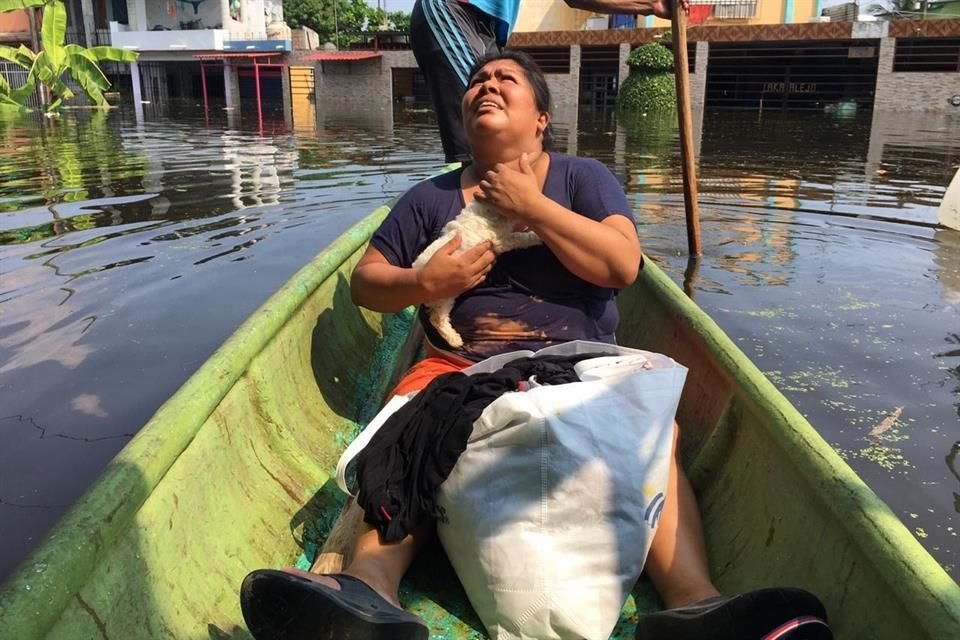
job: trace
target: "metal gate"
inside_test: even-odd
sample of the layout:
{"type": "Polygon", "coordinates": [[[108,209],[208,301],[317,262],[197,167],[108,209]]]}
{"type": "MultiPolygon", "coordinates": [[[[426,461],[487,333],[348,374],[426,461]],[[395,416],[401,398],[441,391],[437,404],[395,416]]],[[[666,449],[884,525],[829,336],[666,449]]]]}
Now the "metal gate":
{"type": "Polygon", "coordinates": [[[298,129],[313,129],[316,125],[314,66],[291,66],[289,69],[292,112],[294,127],[298,129]]]}

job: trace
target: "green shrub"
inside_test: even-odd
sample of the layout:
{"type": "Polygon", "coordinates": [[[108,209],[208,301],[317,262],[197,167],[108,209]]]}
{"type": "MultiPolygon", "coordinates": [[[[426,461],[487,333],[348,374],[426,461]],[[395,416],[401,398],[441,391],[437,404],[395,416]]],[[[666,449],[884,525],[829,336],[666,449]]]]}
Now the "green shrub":
{"type": "Polygon", "coordinates": [[[675,80],[671,73],[645,74],[634,73],[628,77],[620,88],[617,99],[617,105],[619,109],[628,111],[649,113],[666,112],[674,112],[676,108],[675,80]]]}
{"type": "Polygon", "coordinates": [[[620,110],[642,113],[675,112],[676,108],[676,99],[675,82],[673,73],[674,61],[672,52],[660,44],[647,44],[633,51],[626,62],[631,69],[630,75],[620,87],[617,99],[617,105],[620,110]]]}
{"type": "Polygon", "coordinates": [[[673,53],[665,47],[657,43],[651,43],[639,47],[632,52],[627,60],[627,64],[631,69],[636,71],[659,72],[673,72],[674,60],[673,53]]]}

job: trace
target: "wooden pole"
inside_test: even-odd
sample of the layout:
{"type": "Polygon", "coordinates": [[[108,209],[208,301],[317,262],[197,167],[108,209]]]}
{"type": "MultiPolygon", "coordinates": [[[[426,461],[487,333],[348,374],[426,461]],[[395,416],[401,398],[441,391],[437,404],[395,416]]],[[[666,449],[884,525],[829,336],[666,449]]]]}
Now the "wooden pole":
{"type": "Polygon", "coordinates": [[[687,14],[673,0],[672,30],[673,48],[675,63],[675,75],[679,125],[684,199],[689,253],[694,256],[702,255],[699,219],[698,194],[691,108],[686,26],[687,26],[687,14]]]}

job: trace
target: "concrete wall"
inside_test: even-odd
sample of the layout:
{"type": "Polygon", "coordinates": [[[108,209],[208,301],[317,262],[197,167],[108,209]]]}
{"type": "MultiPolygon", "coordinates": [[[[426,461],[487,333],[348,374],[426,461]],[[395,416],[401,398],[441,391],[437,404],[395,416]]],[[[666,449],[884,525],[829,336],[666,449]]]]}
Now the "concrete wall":
{"type": "Polygon", "coordinates": [[[318,34],[310,28],[302,27],[292,31],[292,46],[294,50],[299,50],[312,51],[318,49],[322,43],[320,42],[318,34]]]}
{"type": "Polygon", "coordinates": [[[129,30],[115,22],[111,22],[111,42],[114,47],[132,49],[142,51],[173,52],[180,50],[200,51],[207,50],[222,50],[227,31],[221,30],[207,29],[185,30],[155,31],[129,30]]]}
{"type": "Polygon", "coordinates": [[[896,42],[894,38],[881,38],[880,43],[878,73],[875,100],[875,109],[898,111],[918,111],[923,110],[955,113],[960,115],[960,107],[953,106],[949,101],[953,96],[960,95],[960,73],[902,72],[892,72],[896,42]]]}
{"type": "Polygon", "coordinates": [[[564,0],[523,0],[520,6],[519,14],[514,28],[514,32],[561,31],[575,31],[582,30],[587,19],[592,16],[593,12],[574,10],[567,6],[564,0]]]}
{"type": "Polygon", "coordinates": [[[581,51],[580,45],[572,45],[570,53],[570,68],[568,74],[552,73],[545,74],[551,92],[552,108],[558,111],[565,111],[577,107],[579,100],[580,67],[581,51]]]}
{"type": "Polygon", "coordinates": [[[0,41],[9,40],[14,40],[19,41],[24,39],[29,41],[29,20],[26,11],[21,10],[0,14],[0,41]],[[27,35],[23,39],[23,34],[27,35]]]}
{"type": "Polygon", "coordinates": [[[417,64],[412,51],[381,51],[381,58],[351,62],[331,62],[317,63],[315,70],[317,104],[318,109],[331,108],[339,110],[352,107],[362,111],[392,111],[392,68],[416,68],[417,64]]]}

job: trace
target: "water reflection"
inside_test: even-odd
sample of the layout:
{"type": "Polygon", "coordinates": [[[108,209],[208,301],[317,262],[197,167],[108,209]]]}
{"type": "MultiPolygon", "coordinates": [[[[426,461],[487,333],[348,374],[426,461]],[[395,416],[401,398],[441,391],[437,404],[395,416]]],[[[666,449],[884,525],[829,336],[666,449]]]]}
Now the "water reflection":
{"type": "MultiPolygon", "coordinates": [[[[137,121],[132,112],[70,113],[52,123],[26,119],[0,120],[0,377],[0,559],[0,576],[8,572],[134,432],[252,311],[313,255],[367,212],[442,167],[440,146],[430,110],[295,114],[292,125],[268,114],[263,128],[222,111],[207,114],[184,108],[168,119],[137,121]]],[[[562,109],[553,115],[557,150],[601,159],[622,181],[638,217],[644,249],[692,294],[889,504],[945,566],[956,573],[955,477],[941,462],[954,448],[960,383],[954,334],[943,329],[960,325],[960,233],[934,229],[937,199],[952,176],[960,137],[960,119],[875,114],[849,119],[706,113],[698,140],[704,257],[688,262],[675,119],[671,118],[590,119],[562,109]]]]}
{"type": "Polygon", "coordinates": [[[960,232],[948,229],[936,230],[933,237],[934,247],[934,255],[933,259],[935,267],[932,277],[939,283],[942,289],[941,294],[944,301],[953,305],[960,304],[960,255],[960,232]]]}

